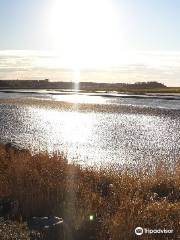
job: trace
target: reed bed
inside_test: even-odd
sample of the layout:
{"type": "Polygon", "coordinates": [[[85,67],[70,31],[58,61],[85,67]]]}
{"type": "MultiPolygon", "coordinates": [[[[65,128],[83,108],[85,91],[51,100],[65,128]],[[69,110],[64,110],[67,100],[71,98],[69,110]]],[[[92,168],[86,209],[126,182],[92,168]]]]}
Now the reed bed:
{"type": "MultiPolygon", "coordinates": [[[[35,216],[45,216],[54,215],[62,217],[71,230],[76,239],[80,240],[90,239],[91,235],[100,240],[127,240],[138,239],[133,230],[139,226],[143,228],[158,229],[173,229],[173,234],[166,235],[154,234],[144,234],[140,239],[177,239],[179,235],[180,203],[180,166],[177,166],[175,172],[169,172],[166,166],[157,166],[153,173],[145,172],[141,172],[133,175],[127,171],[121,171],[112,166],[105,168],[85,168],[74,164],[70,164],[64,156],[56,154],[50,156],[46,153],[40,153],[33,156],[28,150],[19,150],[9,144],[5,145],[0,145],[0,197],[10,197],[19,201],[19,209],[15,221],[24,222],[30,217],[35,216]]],[[[20,223],[16,223],[15,231],[19,232],[24,231],[20,223]]],[[[9,240],[13,239],[9,233],[9,238],[1,237],[2,240],[6,239],[9,240]]],[[[0,235],[4,226],[0,223],[0,235]]],[[[29,239],[27,238],[19,237],[19,240],[29,239]]]]}

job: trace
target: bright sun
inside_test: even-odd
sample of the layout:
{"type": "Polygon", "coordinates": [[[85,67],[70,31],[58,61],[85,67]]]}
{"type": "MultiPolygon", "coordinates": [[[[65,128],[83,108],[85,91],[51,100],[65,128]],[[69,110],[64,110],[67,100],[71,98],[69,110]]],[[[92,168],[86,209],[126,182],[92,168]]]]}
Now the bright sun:
{"type": "Polygon", "coordinates": [[[61,55],[68,66],[74,69],[97,67],[104,66],[111,63],[116,57],[116,49],[118,45],[122,44],[122,40],[120,43],[121,36],[119,36],[118,25],[118,16],[112,4],[111,0],[55,0],[50,11],[50,17],[48,20],[49,30],[52,37],[54,49],[61,55]]]}

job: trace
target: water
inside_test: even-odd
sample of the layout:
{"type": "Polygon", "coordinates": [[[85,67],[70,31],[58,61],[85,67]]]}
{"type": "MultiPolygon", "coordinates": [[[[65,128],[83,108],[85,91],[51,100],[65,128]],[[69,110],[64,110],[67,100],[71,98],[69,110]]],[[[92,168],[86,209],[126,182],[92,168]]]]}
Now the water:
{"type": "Polygon", "coordinates": [[[47,90],[0,90],[0,99],[17,99],[22,98],[29,99],[37,99],[53,101],[61,101],[75,103],[86,103],[95,104],[97,103],[102,104],[133,105],[131,106],[146,107],[156,108],[173,109],[180,110],[180,94],[172,94],[168,95],[162,94],[163,95],[158,94],[150,95],[134,95],[110,93],[86,93],[72,94],[72,92],[65,91],[47,90]]]}
{"type": "Polygon", "coordinates": [[[66,155],[70,161],[75,160],[82,164],[91,165],[103,163],[104,164],[116,164],[121,166],[126,165],[137,167],[147,165],[153,166],[157,162],[163,162],[171,168],[180,158],[180,100],[154,99],[141,99],[93,96],[56,95],[41,94],[37,92],[37,95],[21,93],[0,93],[1,100],[3,95],[7,95],[3,99],[16,98],[40,98],[50,101],[54,100],[58,102],[67,99],[73,102],[82,102],[95,103],[107,105],[115,104],[117,111],[109,112],[94,112],[90,111],[84,112],[68,111],[48,108],[31,107],[23,105],[16,105],[15,102],[10,104],[2,102],[0,106],[0,142],[6,142],[13,141],[18,147],[27,148],[34,152],[43,151],[47,151],[51,153],[55,151],[62,152],[66,155]],[[150,106],[155,109],[162,108],[158,114],[148,113],[138,113],[118,111],[122,104],[125,105],[139,106],[141,108],[146,108],[150,106]],[[168,114],[164,112],[168,108],[168,114]]]}

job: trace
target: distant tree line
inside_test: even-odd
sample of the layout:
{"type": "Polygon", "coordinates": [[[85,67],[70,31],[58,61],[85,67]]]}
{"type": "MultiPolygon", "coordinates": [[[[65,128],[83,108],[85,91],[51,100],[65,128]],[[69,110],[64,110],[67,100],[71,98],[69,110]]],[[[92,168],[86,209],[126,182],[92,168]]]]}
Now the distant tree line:
{"type": "Polygon", "coordinates": [[[165,88],[166,86],[164,84],[154,81],[150,82],[137,82],[133,84],[132,85],[131,83],[129,87],[141,89],[147,88],[145,89],[149,88],[147,89],[151,88],[149,89],[154,88],[165,88]]]}
{"type": "MultiPolygon", "coordinates": [[[[73,82],[52,82],[47,79],[43,80],[0,80],[0,88],[3,89],[74,89],[75,87],[75,83],[73,82]]],[[[87,82],[80,82],[79,85],[79,89],[84,90],[90,91],[94,90],[105,91],[113,91],[123,89],[148,89],[161,88],[165,88],[167,87],[163,84],[155,81],[151,82],[137,82],[133,84],[123,83],[107,83],[87,82]]]]}

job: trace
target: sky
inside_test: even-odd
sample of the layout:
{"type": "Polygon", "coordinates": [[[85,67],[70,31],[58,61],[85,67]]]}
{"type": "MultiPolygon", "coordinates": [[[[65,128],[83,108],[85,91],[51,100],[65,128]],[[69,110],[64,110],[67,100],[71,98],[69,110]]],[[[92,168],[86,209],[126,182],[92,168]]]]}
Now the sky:
{"type": "Polygon", "coordinates": [[[68,81],[75,80],[79,71],[79,81],[115,82],[159,81],[169,86],[180,86],[180,0],[174,0],[90,0],[0,0],[0,79],[42,79],[47,78],[57,81],[68,81]]]}

